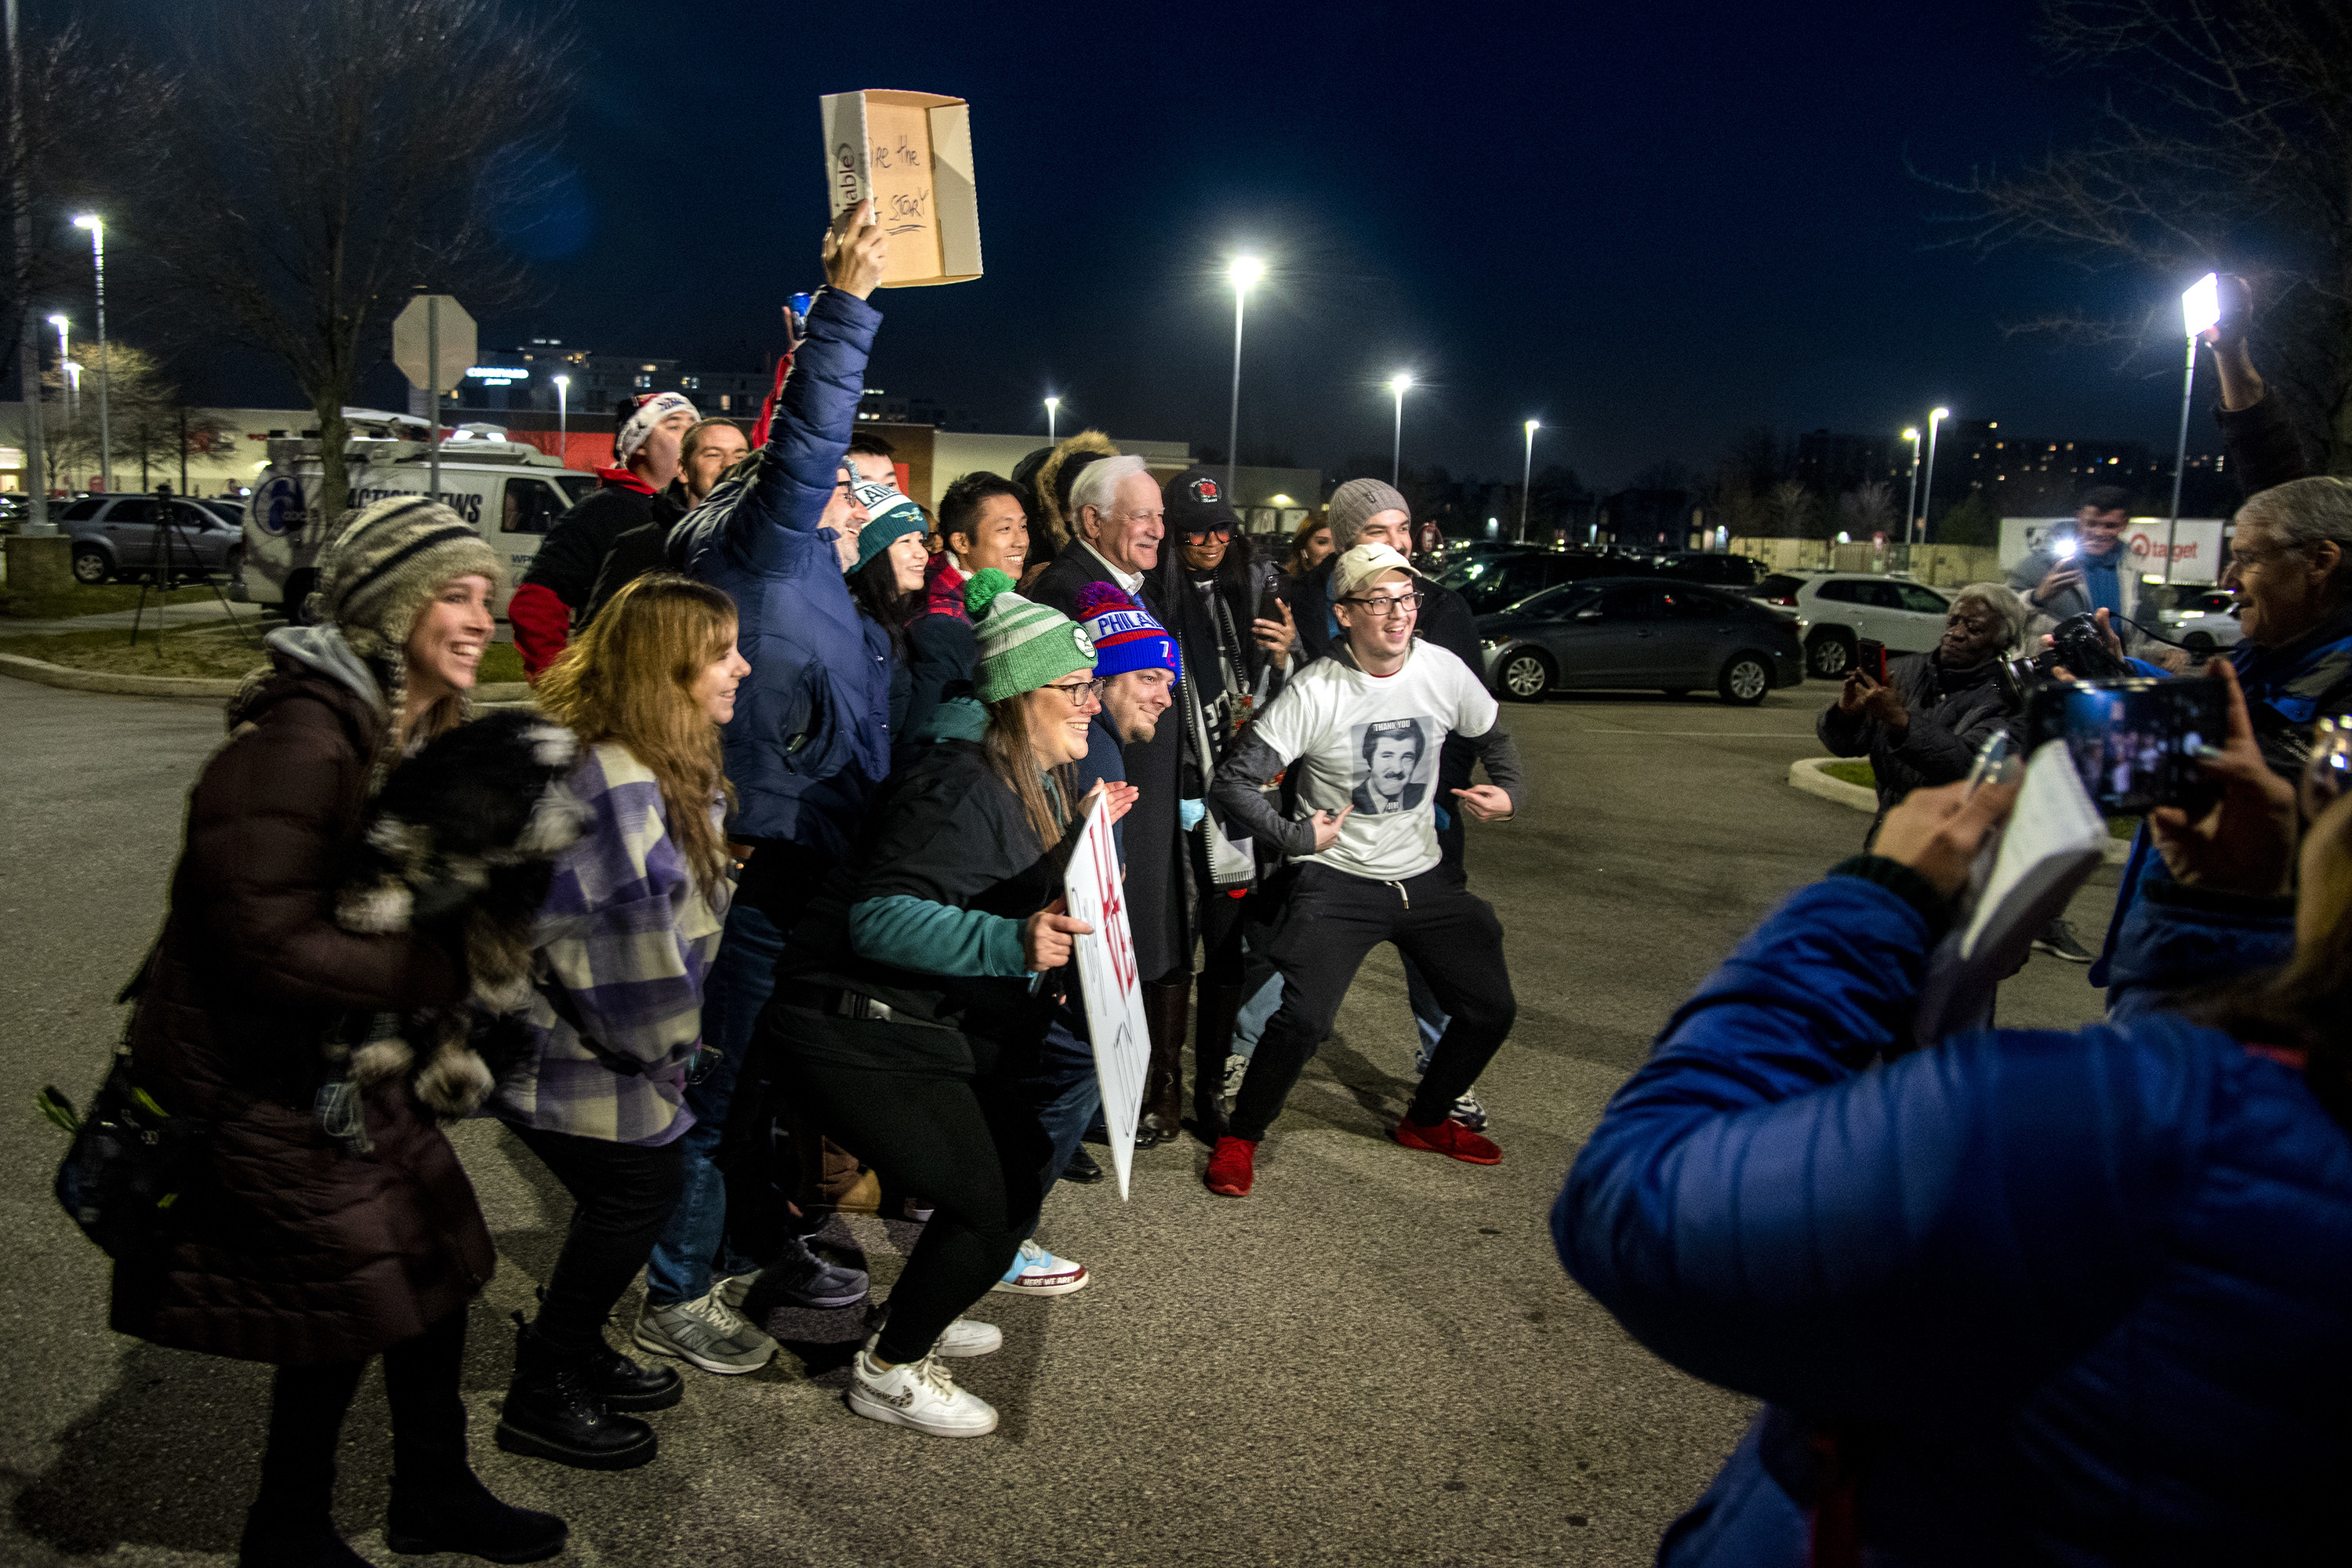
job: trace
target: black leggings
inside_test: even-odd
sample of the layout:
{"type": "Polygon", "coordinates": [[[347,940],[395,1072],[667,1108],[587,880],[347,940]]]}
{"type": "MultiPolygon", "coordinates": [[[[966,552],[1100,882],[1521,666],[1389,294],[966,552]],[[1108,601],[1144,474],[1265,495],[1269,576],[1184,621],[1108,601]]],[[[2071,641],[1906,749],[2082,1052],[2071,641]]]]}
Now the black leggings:
{"type": "Polygon", "coordinates": [[[1381,942],[1391,942],[1415,964],[1450,1018],[1407,1114],[1418,1125],[1433,1126],[1446,1118],[1456,1098],[1470,1089],[1510,1032],[1517,1009],[1502,950],[1502,929],[1490,906],[1468,891],[1460,875],[1442,865],[1401,882],[1373,881],[1311,863],[1299,869],[1269,952],[1285,982],[1280,1006],[1262,1034],[1230,1119],[1234,1136],[1259,1141],[1277,1118],[1302,1069],[1331,1032],[1338,1010],[1364,957],[1381,942]]]}
{"type": "MultiPolygon", "coordinates": [[[[370,1357],[276,1369],[261,1489],[255,1508],[262,1518],[289,1521],[324,1517],[331,1499],[342,1425],[370,1357]]],[[[467,1313],[461,1307],[417,1337],[387,1348],[382,1355],[393,1426],[395,1476],[404,1482],[429,1484],[467,1465],[467,1414],[459,1394],[467,1313]]]]}
{"type": "Polygon", "coordinates": [[[537,1329],[559,1351],[588,1352],[602,1346],[604,1323],[638,1271],[644,1268],[681,1191],[683,1139],[648,1147],[509,1124],[517,1136],[536,1153],[574,1198],[576,1206],[563,1247],[545,1287],[537,1329]]]}
{"type": "MultiPolygon", "coordinates": [[[[1050,1143],[1038,1118],[1033,1089],[1010,1073],[952,1076],[946,1071],[891,1070],[793,1054],[786,1058],[786,1080],[829,1134],[899,1189],[929,1196],[935,1210],[892,1291],[877,1355],[894,1364],[925,1358],[939,1334],[1002,1278],[1034,1225],[1044,1197],[1039,1173],[1050,1159],[1050,1143]]],[[[835,1036],[835,1021],[802,1008],[772,1008],[770,1017],[795,1035],[835,1036]]],[[[910,1029],[910,1026],[865,1024],[861,1029],[910,1029]]]]}

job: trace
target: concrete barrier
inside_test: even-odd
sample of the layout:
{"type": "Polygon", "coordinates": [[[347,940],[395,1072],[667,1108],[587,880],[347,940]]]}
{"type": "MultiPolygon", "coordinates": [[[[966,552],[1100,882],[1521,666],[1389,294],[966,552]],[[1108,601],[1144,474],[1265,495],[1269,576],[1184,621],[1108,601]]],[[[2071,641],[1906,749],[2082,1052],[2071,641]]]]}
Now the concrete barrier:
{"type": "Polygon", "coordinates": [[[1796,761],[1790,765],[1788,783],[1799,790],[1858,810],[1874,814],[1879,806],[1874,789],[1833,777],[1825,771],[1830,765],[1852,759],[1810,758],[1796,761]]]}

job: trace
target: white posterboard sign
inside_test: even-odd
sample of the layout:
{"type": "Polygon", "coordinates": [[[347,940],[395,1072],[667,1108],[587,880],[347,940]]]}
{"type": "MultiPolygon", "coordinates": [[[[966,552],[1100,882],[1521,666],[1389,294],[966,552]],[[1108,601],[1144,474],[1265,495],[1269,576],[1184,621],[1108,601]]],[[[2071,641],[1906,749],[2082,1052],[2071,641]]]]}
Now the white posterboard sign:
{"type": "Polygon", "coordinates": [[[1065,885],[1067,913],[1092,927],[1092,933],[1075,938],[1075,953],[1101,1091],[1103,1115],[1122,1199],[1129,1197],[1135,1137],[1150,1051],[1118,851],[1103,794],[1097,793],[1090,799],[1084,830],[1066,867],[1065,885]]]}

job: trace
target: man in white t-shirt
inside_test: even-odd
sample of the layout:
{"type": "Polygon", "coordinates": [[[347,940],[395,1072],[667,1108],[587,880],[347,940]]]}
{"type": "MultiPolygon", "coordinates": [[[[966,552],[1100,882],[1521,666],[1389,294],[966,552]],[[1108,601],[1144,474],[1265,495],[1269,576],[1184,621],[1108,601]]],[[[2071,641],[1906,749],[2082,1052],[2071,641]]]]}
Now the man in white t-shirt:
{"type": "Polygon", "coordinates": [[[1412,1105],[1392,1133],[1399,1144],[1486,1165],[1500,1161],[1497,1145],[1450,1116],[1510,1030],[1516,1010],[1495,913],[1442,858],[1434,817],[1439,752],[1449,735],[1461,735],[1475,749],[1491,782],[1453,791],[1449,803],[1484,823],[1509,819],[1524,787],[1516,747],[1497,724],[1498,704],[1479,679],[1454,653],[1414,638],[1423,579],[1392,547],[1370,542],[1347,552],[1330,575],[1332,602],[1346,639],[1298,674],[1237,742],[1215,777],[1214,800],[1249,835],[1280,846],[1293,862],[1292,884],[1268,950],[1283,982],[1282,1003],[1262,1036],[1205,1176],[1213,1193],[1244,1196],[1254,1182],[1254,1154],[1307,1062],[1329,1033],[1339,1005],[1366,953],[1387,940],[1418,966],[1450,1017],[1412,1105]],[[1286,818],[1260,792],[1268,779],[1285,771],[1305,817],[1286,818]]]}

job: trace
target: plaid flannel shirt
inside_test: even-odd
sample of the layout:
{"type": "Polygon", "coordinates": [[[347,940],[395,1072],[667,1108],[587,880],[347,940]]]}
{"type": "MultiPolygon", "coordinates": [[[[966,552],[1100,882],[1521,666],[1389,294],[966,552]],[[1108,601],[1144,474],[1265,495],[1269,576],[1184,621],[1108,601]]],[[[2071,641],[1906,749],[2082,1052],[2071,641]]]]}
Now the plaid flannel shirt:
{"type": "Polygon", "coordinates": [[[722,915],[705,900],[678,847],[667,833],[663,801],[655,776],[623,744],[607,742],[592,748],[572,774],[568,786],[589,815],[584,835],[562,857],[538,921],[534,994],[524,1016],[538,1047],[533,1060],[501,1084],[490,1103],[499,1116],[522,1125],[626,1143],[659,1145],[685,1133],[694,1120],[682,1102],[688,1065],[698,1043],[704,980],[722,931],[722,915]],[[637,1074],[614,1069],[614,1058],[644,1064],[637,1074]],[[560,1010],[548,994],[558,988],[566,1005],[560,1010]]]}

